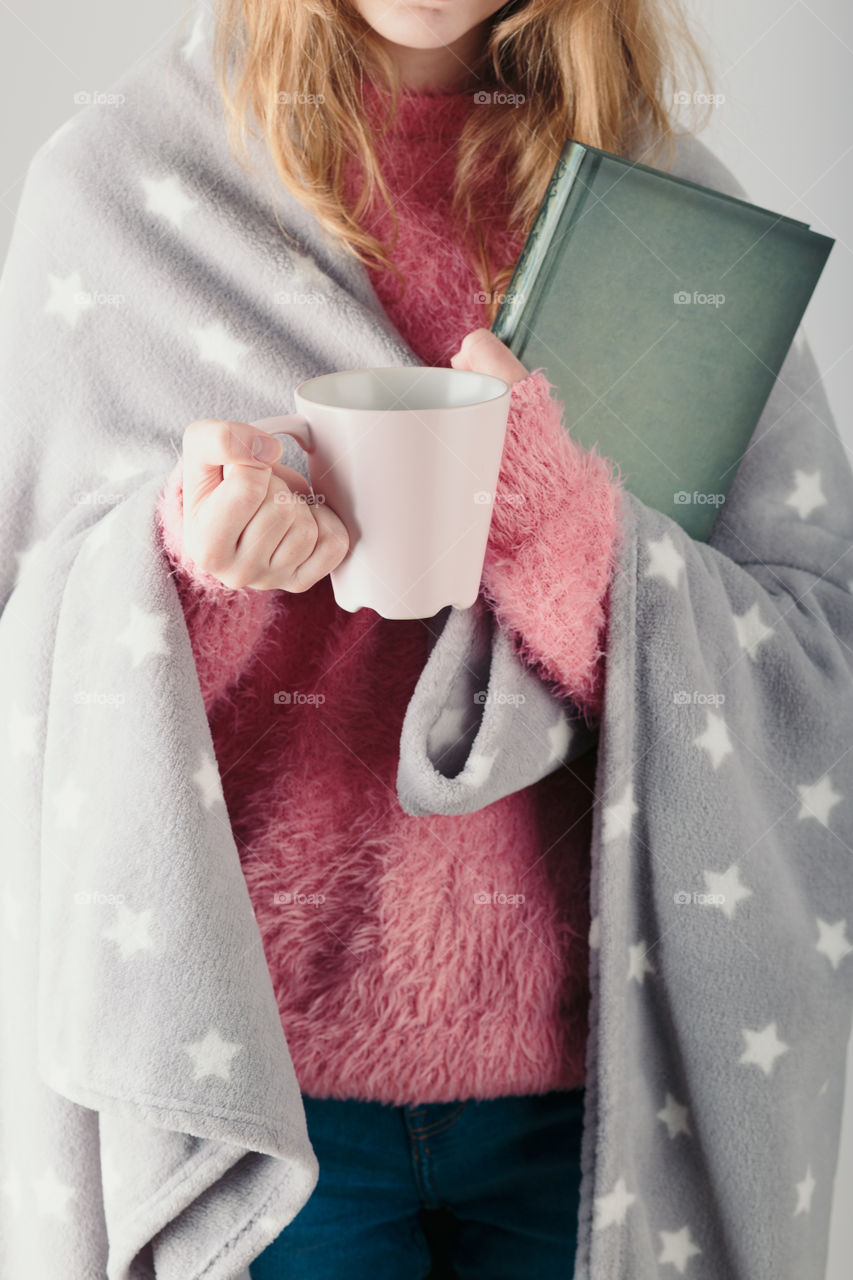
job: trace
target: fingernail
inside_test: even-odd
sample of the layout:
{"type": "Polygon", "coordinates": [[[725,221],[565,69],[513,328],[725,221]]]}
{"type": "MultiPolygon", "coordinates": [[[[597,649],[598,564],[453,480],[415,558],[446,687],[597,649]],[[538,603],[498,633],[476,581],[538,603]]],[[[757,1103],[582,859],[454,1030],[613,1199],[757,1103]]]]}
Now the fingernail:
{"type": "Polygon", "coordinates": [[[281,443],[269,436],[256,436],[252,445],[252,456],[260,461],[267,462],[273,462],[277,460],[281,452],[281,443]]]}

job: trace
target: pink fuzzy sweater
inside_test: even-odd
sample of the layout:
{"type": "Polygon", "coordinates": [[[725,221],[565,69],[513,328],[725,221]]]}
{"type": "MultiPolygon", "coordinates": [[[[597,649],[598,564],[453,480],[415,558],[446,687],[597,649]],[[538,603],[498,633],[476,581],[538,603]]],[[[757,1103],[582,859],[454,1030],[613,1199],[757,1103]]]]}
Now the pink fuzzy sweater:
{"type": "MultiPolygon", "coordinates": [[[[595,754],[471,815],[412,817],[400,810],[395,788],[401,722],[428,654],[428,632],[420,621],[385,620],[368,608],[351,615],[336,606],[328,576],[304,594],[227,588],[183,553],[181,462],[176,464],[158,503],[158,528],[184,609],[237,847],[258,922],[287,1040],[301,1088],[308,1095],[407,1104],[538,1093],[584,1085],[588,1009],[589,847],[595,754]],[[479,905],[480,892],[523,896],[523,903],[479,905]],[[326,701],[275,698],[280,692],[323,695],[326,701]]],[[[561,410],[541,372],[514,384],[498,492],[524,493],[524,503],[495,501],[481,592],[525,658],[584,710],[591,724],[600,716],[608,594],[620,538],[620,483],[608,460],[578,447],[561,427],[561,410]]],[[[466,333],[484,323],[478,283],[448,228],[454,139],[474,101],[470,94],[407,93],[380,153],[401,226],[393,257],[408,283],[402,302],[394,275],[371,270],[372,284],[396,327],[425,364],[446,366],[466,333]]],[[[391,226],[378,203],[360,221],[388,245],[391,226]]],[[[375,117],[379,91],[366,85],[365,106],[375,117]]],[[[349,197],[354,208],[359,179],[350,160],[349,197]]],[[[505,236],[509,262],[515,260],[522,242],[505,236]]],[[[494,236],[506,235],[495,216],[494,236]]]]}

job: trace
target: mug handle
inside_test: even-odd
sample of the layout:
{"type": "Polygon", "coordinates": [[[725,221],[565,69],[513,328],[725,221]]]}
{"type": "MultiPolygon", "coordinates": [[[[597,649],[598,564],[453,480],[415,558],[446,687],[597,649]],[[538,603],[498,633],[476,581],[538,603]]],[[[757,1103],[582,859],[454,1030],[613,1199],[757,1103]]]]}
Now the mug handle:
{"type": "Polygon", "coordinates": [[[314,444],[309,423],[305,417],[299,414],[290,414],[271,417],[253,421],[249,424],[259,428],[270,434],[286,434],[292,436],[307,454],[314,450],[314,444]]]}

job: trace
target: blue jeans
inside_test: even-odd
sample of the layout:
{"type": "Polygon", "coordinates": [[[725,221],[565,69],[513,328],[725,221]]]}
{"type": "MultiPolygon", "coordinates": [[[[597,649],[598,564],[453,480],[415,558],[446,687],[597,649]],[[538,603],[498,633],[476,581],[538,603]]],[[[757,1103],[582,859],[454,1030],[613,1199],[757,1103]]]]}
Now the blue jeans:
{"type": "Polygon", "coordinates": [[[422,1280],[426,1277],[455,1277],[459,1280],[572,1280],[576,1244],[584,1089],[538,1095],[402,1106],[352,1100],[316,1099],[303,1095],[309,1136],[320,1166],[319,1181],[306,1206],[250,1266],[251,1280],[422,1280]]]}

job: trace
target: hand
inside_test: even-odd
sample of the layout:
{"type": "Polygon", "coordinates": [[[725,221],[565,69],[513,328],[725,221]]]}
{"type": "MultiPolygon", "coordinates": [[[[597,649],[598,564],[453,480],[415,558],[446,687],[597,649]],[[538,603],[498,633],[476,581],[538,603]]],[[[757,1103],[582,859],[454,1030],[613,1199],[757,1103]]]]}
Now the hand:
{"type": "Polygon", "coordinates": [[[487,328],[478,328],[465,335],[458,352],[451,357],[450,363],[453,368],[478,372],[498,377],[510,385],[528,376],[528,371],[512,353],[506,345],[487,328]]]}
{"type": "Polygon", "coordinates": [[[270,459],[281,458],[282,443],[268,433],[247,423],[218,420],[198,420],[186,428],[183,437],[183,509],[185,550],[198,567],[212,574],[230,588],[280,589],[296,593],[304,592],[341,563],[350,546],[346,526],[327,505],[306,502],[312,489],[297,470],[251,456],[251,445],[257,436],[271,445],[270,459]]]}

